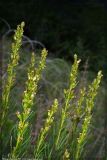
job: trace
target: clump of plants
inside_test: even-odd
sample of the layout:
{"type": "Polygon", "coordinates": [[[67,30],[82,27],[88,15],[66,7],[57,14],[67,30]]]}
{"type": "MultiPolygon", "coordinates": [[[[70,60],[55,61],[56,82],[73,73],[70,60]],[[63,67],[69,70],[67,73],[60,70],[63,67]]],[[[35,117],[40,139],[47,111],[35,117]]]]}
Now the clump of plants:
{"type": "Polygon", "coordinates": [[[76,93],[76,89],[79,83],[77,79],[78,73],[78,69],[80,61],[75,53],[74,58],[74,62],[71,68],[68,87],[64,91],[63,104],[59,103],[57,96],[52,105],[49,109],[44,120],[44,123],[40,130],[32,148],[31,143],[32,135],[31,137],[32,130],[31,125],[32,127],[32,118],[36,111],[32,109],[37,92],[38,87],[42,72],[46,65],[47,50],[43,49],[41,53],[41,58],[39,64],[35,66],[36,61],[36,57],[34,53],[31,54],[31,61],[29,65],[27,75],[27,79],[25,85],[25,89],[22,97],[21,110],[17,110],[15,119],[12,119],[11,127],[8,130],[10,135],[8,141],[9,142],[5,142],[5,137],[7,134],[7,128],[10,109],[12,113],[12,107],[10,103],[11,94],[11,90],[15,83],[16,71],[18,64],[20,56],[19,55],[19,50],[21,46],[22,42],[23,30],[24,24],[23,22],[18,26],[14,36],[14,41],[12,45],[12,49],[10,60],[8,65],[7,70],[5,82],[3,78],[2,106],[1,109],[1,113],[2,113],[0,126],[2,145],[2,149],[1,154],[3,158],[10,158],[14,159],[21,158],[30,158],[51,160],[55,159],[68,160],[73,159],[75,160],[82,159],[84,155],[84,148],[86,144],[87,140],[87,136],[90,126],[94,104],[95,98],[97,94],[99,86],[101,81],[102,75],[101,71],[99,71],[97,76],[90,85],[86,89],[85,86],[79,90],[78,97],[76,93]]]}

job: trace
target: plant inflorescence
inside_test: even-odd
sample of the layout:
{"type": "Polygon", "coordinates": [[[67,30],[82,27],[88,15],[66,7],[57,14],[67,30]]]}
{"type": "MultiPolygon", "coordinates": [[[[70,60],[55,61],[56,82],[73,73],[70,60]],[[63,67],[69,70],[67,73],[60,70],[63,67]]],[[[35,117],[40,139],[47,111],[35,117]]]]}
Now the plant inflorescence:
{"type": "MultiPolygon", "coordinates": [[[[103,74],[99,71],[97,76],[87,89],[84,85],[84,87],[80,89],[78,99],[76,93],[76,89],[79,83],[77,79],[78,73],[78,69],[80,61],[75,53],[74,58],[74,63],[72,66],[69,79],[69,83],[68,88],[64,89],[64,94],[63,103],[59,105],[58,98],[56,98],[48,111],[47,117],[44,121],[43,127],[41,128],[39,133],[37,139],[34,144],[34,147],[30,148],[31,142],[31,117],[33,113],[32,107],[34,104],[34,99],[37,92],[38,84],[42,74],[42,72],[45,67],[47,53],[47,49],[43,49],[41,53],[41,58],[37,67],[35,63],[36,58],[33,52],[31,56],[31,60],[30,64],[28,68],[27,77],[25,88],[22,98],[21,111],[18,110],[16,113],[17,120],[16,121],[17,127],[14,127],[15,124],[13,124],[13,129],[17,133],[12,135],[13,142],[11,144],[11,150],[9,150],[7,154],[3,153],[3,156],[15,159],[15,158],[32,157],[38,159],[57,159],[68,160],[72,159],[77,160],[83,157],[83,153],[85,145],[87,140],[87,136],[92,117],[93,107],[94,109],[94,103],[100,83],[103,74]],[[32,149],[32,151],[29,150],[32,149]]],[[[16,75],[16,66],[18,65],[19,57],[19,50],[21,46],[21,39],[22,41],[24,23],[20,24],[15,32],[14,39],[15,42],[12,45],[11,59],[8,65],[7,71],[7,75],[5,83],[3,86],[2,103],[2,117],[1,122],[2,126],[5,125],[5,120],[8,119],[8,114],[7,114],[9,106],[12,110],[9,99],[11,88],[13,86],[16,75]]],[[[2,134],[7,131],[3,130],[2,134]]],[[[11,142],[11,137],[9,141],[11,142]]]]}

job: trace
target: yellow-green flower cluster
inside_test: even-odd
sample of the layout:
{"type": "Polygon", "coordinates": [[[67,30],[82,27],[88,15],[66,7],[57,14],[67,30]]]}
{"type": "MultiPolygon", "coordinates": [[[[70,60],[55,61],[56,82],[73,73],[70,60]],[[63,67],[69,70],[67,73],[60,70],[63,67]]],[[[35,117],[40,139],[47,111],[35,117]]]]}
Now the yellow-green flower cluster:
{"type": "Polygon", "coordinates": [[[66,148],[64,155],[63,156],[63,160],[70,160],[70,154],[66,148]]]}
{"type": "Polygon", "coordinates": [[[12,43],[12,49],[10,61],[8,65],[7,72],[7,79],[3,88],[2,101],[3,112],[2,115],[2,122],[4,118],[5,118],[6,114],[7,111],[9,106],[8,105],[9,98],[10,92],[11,87],[13,86],[15,77],[16,75],[16,70],[15,72],[16,67],[18,64],[19,57],[19,53],[18,53],[21,46],[21,44],[23,33],[24,22],[22,22],[21,25],[18,26],[16,31],[15,32],[14,39],[14,43],[12,43]]]}
{"type": "MultiPolygon", "coordinates": [[[[16,146],[14,148],[12,155],[12,157],[17,157],[18,153],[18,150],[24,142],[22,140],[25,138],[24,135],[29,125],[28,121],[26,120],[29,118],[31,110],[31,108],[33,104],[34,97],[37,91],[38,82],[41,76],[41,73],[45,66],[45,62],[47,54],[47,52],[45,48],[42,52],[41,58],[38,68],[35,68],[35,54],[33,53],[32,52],[31,63],[28,69],[28,79],[26,83],[26,91],[25,89],[24,94],[22,102],[23,112],[21,113],[17,113],[17,117],[19,118],[18,131],[17,131],[18,133],[16,146]]],[[[26,138],[27,140],[27,137],[26,138]]]]}
{"type": "Polygon", "coordinates": [[[44,141],[49,130],[52,124],[54,119],[54,115],[56,112],[58,108],[58,103],[57,99],[55,99],[51,109],[48,111],[48,116],[45,122],[44,126],[45,127],[41,129],[40,134],[38,138],[38,139],[34,153],[36,159],[37,158],[41,158],[39,157],[40,155],[39,154],[42,149],[43,148],[44,148],[45,141],[44,143],[44,141]]]}
{"type": "Polygon", "coordinates": [[[89,90],[87,94],[86,101],[86,113],[83,124],[82,125],[82,131],[79,135],[77,146],[75,158],[77,160],[79,159],[81,155],[81,151],[83,147],[86,137],[86,136],[88,129],[91,119],[92,115],[91,113],[94,105],[94,100],[97,93],[97,89],[98,90],[102,75],[101,71],[99,71],[96,79],[94,79],[93,83],[89,86],[89,90]]]}
{"type": "Polygon", "coordinates": [[[28,70],[28,81],[26,83],[26,87],[27,85],[25,92],[24,91],[23,103],[23,107],[26,111],[26,108],[32,107],[30,106],[33,104],[33,100],[37,90],[37,86],[38,82],[40,79],[42,70],[44,69],[45,65],[45,64],[47,53],[46,49],[43,49],[41,55],[41,59],[39,63],[39,67],[37,68],[35,68],[35,62],[34,53],[32,54],[31,63],[31,64],[28,70]]]}
{"type": "Polygon", "coordinates": [[[77,59],[77,55],[75,53],[74,58],[74,65],[73,63],[70,75],[70,84],[68,89],[66,90],[64,90],[65,100],[65,106],[64,107],[66,111],[70,106],[70,102],[74,97],[74,90],[77,84],[76,80],[77,78],[78,71],[78,67],[80,62],[81,61],[77,59]]]}
{"type": "Polygon", "coordinates": [[[79,99],[77,103],[76,113],[78,117],[81,116],[82,112],[82,105],[84,101],[86,92],[85,88],[84,88],[80,90],[80,95],[79,99]]]}
{"type": "Polygon", "coordinates": [[[96,80],[95,78],[93,82],[90,86],[89,84],[89,90],[87,95],[86,104],[86,113],[87,111],[90,115],[91,110],[92,111],[94,104],[94,100],[97,94],[97,91],[99,87],[102,76],[102,72],[100,71],[99,70],[96,80]]]}

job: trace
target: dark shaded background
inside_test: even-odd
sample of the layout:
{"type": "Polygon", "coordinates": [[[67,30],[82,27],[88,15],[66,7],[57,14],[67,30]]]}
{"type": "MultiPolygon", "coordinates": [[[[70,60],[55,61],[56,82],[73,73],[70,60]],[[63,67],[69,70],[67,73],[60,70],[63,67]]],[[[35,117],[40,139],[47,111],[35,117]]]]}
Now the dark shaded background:
{"type": "MultiPolygon", "coordinates": [[[[93,71],[98,71],[99,69],[103,70],[106,76],[107,70],[107,4],[106,0],[58,0],[32,0],[28,1],[24,0],[16,0],[12,1],[0,0],[0,17],[6,20],[10,24],[11,28],[16,28],[16,25],[20,23],[21,21],[25,21],[26,25],[24,34],[32,39],[42,42],[46,47],[49,50],[50,56],[58,57],[66,59],[68,61],[72,61],[73,54],[76,52],[82,60],[83,64],[89,58],[89,69],[93,71]]],[[[6,25],[1,20],[0,24],[1,34],[3,34],[6,30],[6,25]]]]}

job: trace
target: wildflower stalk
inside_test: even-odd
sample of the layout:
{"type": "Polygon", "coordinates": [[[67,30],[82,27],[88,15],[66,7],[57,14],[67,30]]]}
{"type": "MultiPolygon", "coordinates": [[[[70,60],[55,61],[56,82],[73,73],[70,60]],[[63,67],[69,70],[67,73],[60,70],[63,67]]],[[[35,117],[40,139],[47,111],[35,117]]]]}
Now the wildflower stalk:
{"type": "Polygon", "coordinates": [[[23,33],[24,22],[22,22],[20,26],[19,24],[16,31],[15,30],[14,39],[14,43],[12,43],[11,56],[10,61],[8,65],[7,72],[7,79],[3,88],[2,99],[2,117],[1,119],[2,123],[0,124],[3,124],[6,118],[5,119],[9,106],[9,97],[11,88],[14,84],[14,82],[16,74],[16,70],[15,70],[18,64],[19,57],[19,53],[18,53],[21,46],[22,39],[23,33]]]}
{"type": "Polygon", "coordinates": [[[35,57],[34,53],[32,53],[31,62],[31,63],[28,69],[28,79],[26,83],[26,91],[25,89],[24,94],[22,102],[23,112],[21,113],[17,112],[17,116],[19,119],[18,127],[17,131],[17,135],[16,146],[15,146],[11,155],[12,158],[18,158],[22,153],[20,152],[23,151],[23,155],[26,150],[26,148],[24,148],[22,151],[22,148],[24,145],[24,143],[29,143],[26,141],[29,141],[29,136],[30,135],[26,136],[26,132],[27,132],[29,128],[29,124],[28,119],[31,113],[31,108],[33,104],[35,95],[37,91],[38,82],[40,79],[42,70],[43,70],[45,66],[45,62],[47,54],[47,51],[44,49],[42,52],[41,59],[39,65],[39,66],[36,70],[35,65],[35,57]]]}
{"type": "Polygon", "coordinates": [[[84,88],[80,90],[80,96],[78,100],[77,105],[75,108],[75,112],[72,118],[72,136],[70,133],[70,135],[68,135],[72,137],[69,137],[71,140],[71,146],[70,149],[71,147],[72,156],[74,157],[76,149],[76,145],[77,139],[76,141],[77,137],[77,130],[78,124],[80,121],[83,115],[83,110],[82,105],[85,99],[85,95],[86,93],[85,88],[84,88]]]}
{"type": "Polygon", "coordinates": [[[81,158],[81,154],[83,149],[84,142],[85,144],[86,137],[88,130],[89,125],[91,121],[92,116],[92,112],[94,104],[94,101],[97,94],[97,90],[98,90],[102,75],[101,71],[99,71],[96,79],[94,79],[93,83],[89,86],[89,90],[86,98],[86,113],[83,124],[82,125],[82,131],[79,135],[78,141],[77,143],[77,147],[76,151],[75,158],[77,160],[81,158]]]}
{"type": "Polygon", "coordinates": [[[45,146],[46,142],[45,144],[45,139],[47,134],[49,131],[49,130],[51,127],[54,120],[54,115],[56,112],[58,108],[58,103],[57,99],[55,99],[51,109],[49,110],[48,111],[48,116],[45,122],[44,127],[45,128],[41,128],[40,134],[38,138],[34,152],[35,158],[37,159],[41,158],[41,155],[45,146]]]}
{"type": "Polygon", "coordinates": [[[72,68],[70,76],[70,85],[68,89],[66,90],[64,90],[65,102],[65,104],[63,108],[62,107],[61,118],[60,123],[58,128],[58,132],[55,144],[57,149],[58,149],[58,148],[60,144],[61,134],[63,127],[64,129],[64,124],[66,117],[67,119],[67,114],[68,110],[70,107],[70,103],[73,98],[74,100],[75,95],[74,97],[74,90],[77,84],[76,80],[77,78],[78,68],[80,61],[81,60],[77,60],[77,55],[74,55],[74,65],[73,63],[72,68]]]}

